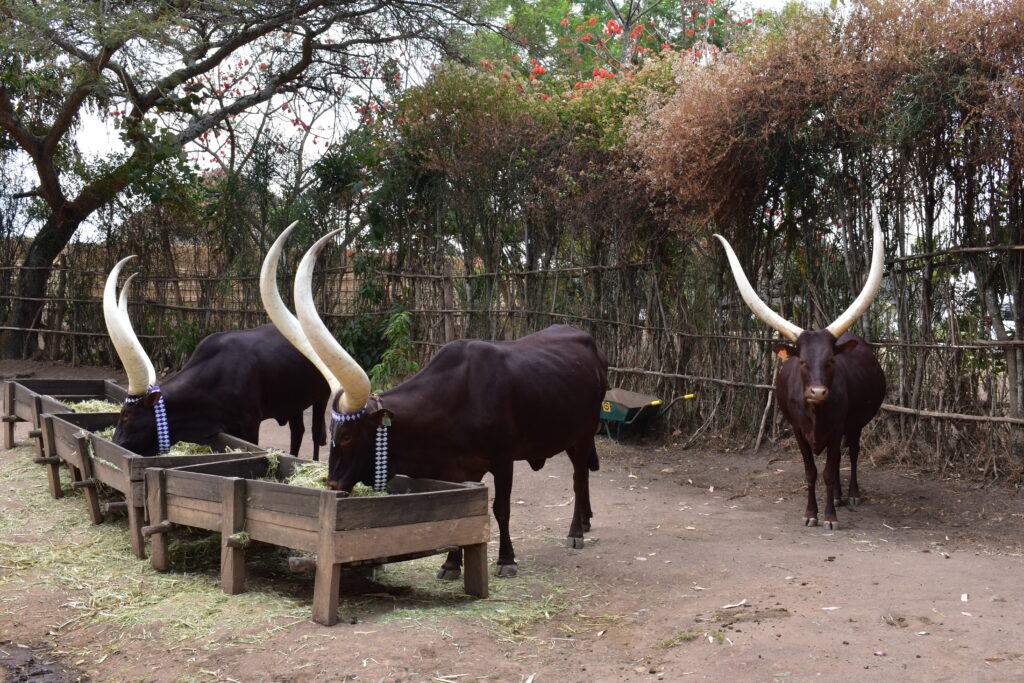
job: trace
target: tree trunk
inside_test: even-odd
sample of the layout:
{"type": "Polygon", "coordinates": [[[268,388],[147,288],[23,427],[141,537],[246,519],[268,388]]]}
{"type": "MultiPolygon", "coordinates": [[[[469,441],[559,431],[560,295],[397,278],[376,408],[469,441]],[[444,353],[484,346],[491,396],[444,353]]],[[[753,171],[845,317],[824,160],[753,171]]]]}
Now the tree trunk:
{"type": "Polygon", "coordinates": [[[4,357],[25,358],[29,352],[29,330],[38,324],[46,295],[48,281],[54,262],[73,236],[81,221],[81,217],[68,215],[68,211],[52,214],[29,245],[24,262],[18,276],[15,291],[19,298],[13,301],[5,326],[20,329],[4,330],[1,346],[4,357]]]}

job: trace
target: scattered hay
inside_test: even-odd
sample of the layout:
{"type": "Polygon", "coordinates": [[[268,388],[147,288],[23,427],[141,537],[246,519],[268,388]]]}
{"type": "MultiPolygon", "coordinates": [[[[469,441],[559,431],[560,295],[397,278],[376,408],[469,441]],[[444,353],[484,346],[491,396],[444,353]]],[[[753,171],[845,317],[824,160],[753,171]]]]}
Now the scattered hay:
{"type": "MultiPolygon", "coordinates": [[[[60,599],[59,620],[52,630],[56,638],[85,629],[102,629],[103,639],[68,639],[92,644],[68,649],[78,656],[101,655],[143,638],[150,647],[193,647],[208,651],[262,642],[297,624],[309,622],[313,576],[289,573],[286,558],[295,552],[254,542],[246,549],[247,592],[229,597],[220,590],[219,570],[221,535],[176,526],[169,547],[172,571],[160,574],[130,552],[125,519],[119,516],[94,526],[82,510],[81,491],[65,489],[65,498],[51,499],[43,470],[31,462],[27,446],[0,455],[0,505],[10,509],[46,510],[39,515],[0,515],[0,593],[10,596],[53,593],[60,599]]],[[[516,580],[491,582],[491,597],[480,601],[464,594],[461,583],[434,579],[441,556],[388,565],[375,571],[376,581],[393,589],[342,596],[339,612],[342,618],[443,630],[448,619],[471,619],[486,622],[499,638],[518,640],[529,637],[527,629],[537,622],[554,618],[562,609],[579,607],[587,588],[569,573],[547,570],[536,573],[525,567],[516,580]]]]}
{"type": "Polygon", "coordinates": [[[120,413],[121,406],[112,402],[100,399],[90,399],[81,401],[65,403],[76,413],[120,413]]]}

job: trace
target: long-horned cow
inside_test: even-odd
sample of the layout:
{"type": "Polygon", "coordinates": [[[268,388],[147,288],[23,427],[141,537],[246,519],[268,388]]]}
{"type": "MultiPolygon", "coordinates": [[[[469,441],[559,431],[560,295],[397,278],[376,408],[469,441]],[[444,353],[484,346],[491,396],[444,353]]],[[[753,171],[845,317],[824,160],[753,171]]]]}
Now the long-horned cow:
{"type": "MultiPolygon", "coordinates": [[[[500,531],[497,575],[513,576],[518,571],[508,526],[514,461],[526,459],[536,471],[551,457],[565,450],[572,462],[575,505],[568,535],[571,547],[583,548],[583,532],[590,530],[589,472],[599,469],[594,437],[599,420],[600,404],[607,387],[607,360],[590,335],[567,325],[554,326],[511,342],[464,340],[447,343],[421,371],[393,389],[373,395],[367,375],[328,331],[315,309],[310,285],[318,252],[337,234],[337,230],[324,236],[307,251],[295,275],[294,294],[298,325],[282,325],[282,332],[298,346],[312,349],[328,368],[327,379],[338,388],[332,400],[332,438],[329,460],[329,487],[349,492],[358,481],[381,489],[394,474],[454,481],[478,481],[491,472],[495,489],[493,512],[500,531]]],[[[438,574],[441,578],[456,579],[461,573],[461,554],[452,551],[438,574]]],[[[276,260],[289,231],[284,231],[266,258],[276,260]]]]}
{"type": "Polygon", "coordinates": [[[127,314],[127,295],[131,277],[124,283],[119,299],[116,293],[118,277],[129,256],[117,263],[108,276],[104,291],[104,315],[108,333],[128,376],[128,396],[122,408],[113,438],[114,442],[140,455],[155,455],[168,449],[172,440],[211,444],[216,434],[222,432],[254,442],[258,439],[260,422],[272,418],[291,427],[290,452],[297,455],[304,434],[303,411],[312,404],[313,458],[318,459],[320,446],[326,442],[325,410],[330,391],[319,370],[270,324],[251,329],[216,333],[204,338],[181,370],[157,387],[153,365],[134,332],[127,314]]]}
{"type": "Polygon", "coordinates": [[[841,504],[842,494],[839,472],[842,439],[846,439],[851,467],[848,495],[850,505],[860,504],[860,492],[857,480],[857,463],[862,429],[877,413],[885,395],[886,385],[884,374],[868,343],[861,337],[846,331],[868,308],[878,291],[883,273],[884,245],[877,215],[873,219],[873,248],[871,265],[864,288],[849,308],[824,330],[806,331],[783,318],[768,307],[754,291],[728,242],[719,235],[715,235],[723,246],[742,297],[754,314],[795,343],[774,345],[773,350],[785,360],[776,377],[775,390],[778,404],[792,427],[804,461],[808,500],[803,522],[808,526],[817,526],[818,510],[815,492],[817,473],[814,456],[827,449],[823,478],[826,490],[826,501],[823,524],[826,529],[839,529],[835,506],[841,504]]]}

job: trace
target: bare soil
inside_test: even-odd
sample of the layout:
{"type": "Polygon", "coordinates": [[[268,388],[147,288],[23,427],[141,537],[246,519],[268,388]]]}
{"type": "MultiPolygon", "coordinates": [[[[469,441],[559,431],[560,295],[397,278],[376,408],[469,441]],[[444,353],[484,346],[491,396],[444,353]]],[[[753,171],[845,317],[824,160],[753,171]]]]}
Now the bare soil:
{"type": "MultiPolygon", "coordinates": [[[[1024,681],[1024,500],[1019,490],[976,482],[932,479],[880,466],[863,457],[861,483],[866,502],[857,508],[839,508],[840,530],[832,532],[800,525],[805,501],[802,468],[796,448],[780,445],[755,454],[731,452],[728,443],[712,439],[690,450],[643,443],[615,443],[599,437],[600,470],[591,477],[594,526],[582,551],[564,547],[572,500],[571,470],[567,457],[554,458],[539,473],[517,466],[511,524],[521,571],[516,579],[490,579],[496,589],[518,581],[543,608],[516,625],[501,622],[502,599],[476,603],[477,611],[454,612],[423,598],[415,617],[395,618],[400,589],[352,582],[348,593],[362,591],[358,608],[331,629],[302,618],[278,618],[273,629],[221,630],[207,642],[177,641],[160,625],[135,624],[132,638],[122,639],[104,622],[76,623],[77,605],[96,593],[47,583],[46,573],[17,567],[3,557],[21,543],[63,541],[33,536],[31,517],[47,510],[14,510],[13,492],[0,489],[0,514],[23,514],[26,533],[0,537],[0,664],[18,681],[14,663],[32,660],[50,672],[26,680],[465,681],[794,680],[1024,681]]],[[[117,377],[116,370],[0,362],[0,376],[117,377]]],[[[287,430],[267,422],[260,441],[286,446],[287,430]]],[[[260,609],[240,596],[224,597],[223,612],[260,609]]],[[[0,452],[0,471],[25,455],[17,449],[0,452]]],[[[184,621],[199,618],[184,605],[168,618],[184,621]]],[[[153,573],[147,563],[137,563],[140,587],[153,573]]],[[[284,588],[311,597],[310,583],[284,588]]],[[[420,573],[422,586],[434,581],[432,570],[420,573]]],[[[19,424],[18,440],[26,444],[25,426],[19,424]]],[[[46,481],[41,467],[33,486],[46,481]]],[[[415,578],[405,591],[420,591],[415,578]]]]}

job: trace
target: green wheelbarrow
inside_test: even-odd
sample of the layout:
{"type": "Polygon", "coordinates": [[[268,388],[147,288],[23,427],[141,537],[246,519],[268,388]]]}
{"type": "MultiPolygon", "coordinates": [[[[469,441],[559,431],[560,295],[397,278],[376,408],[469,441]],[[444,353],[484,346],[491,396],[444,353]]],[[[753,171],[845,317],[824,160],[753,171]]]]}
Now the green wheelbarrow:
{"type": "Polygon", "coordinates": [[[641,427],[646,425],[658,418],[668,411],[675,402],[682,399],[689,399],[694,398],[695,394],[689,394],[677,397],[666,404],[656,397],[618,388],[614,388],[607,391],[601,406],[600,418],[608,438],[618,442],[620,438],[622,427],[634,425],[641,427]],[[615,427],[615,437],[611,436],[613,423],[615,427]]]}

